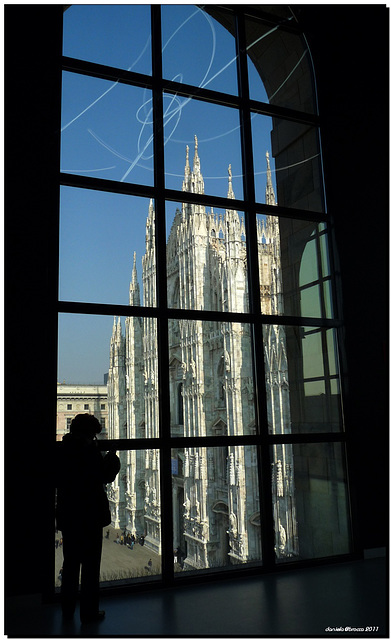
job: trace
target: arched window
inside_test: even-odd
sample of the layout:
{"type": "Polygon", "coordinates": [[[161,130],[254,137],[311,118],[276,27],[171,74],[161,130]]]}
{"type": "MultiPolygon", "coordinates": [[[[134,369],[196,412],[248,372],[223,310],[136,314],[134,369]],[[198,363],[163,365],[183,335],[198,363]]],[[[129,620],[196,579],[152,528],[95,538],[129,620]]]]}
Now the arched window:
{"type": "MultiPolygon", "coordinates": [[[[146,424],[138,438],[100,442],[101,449],[118,444],[126,468],[128,450],[138,450],[137,464],[123,472],[136,487],[145,482],[144,504],[137,505],[139,521],[146,526],[145,546],[163,558],[160,582],[171,585],[190,569],[195,577],[213,568],[214,527],[216,505],[227,505],[229,570],[272,569],[278,564],[348,554],[351,546],[337,331],[340,324],[336,311],[327,211],[323,183],[319,117],[310,52],[299,23],[289,7],[248,5],[72,5],[64,13],[64,32],[59,284],[59,372],[66,371],[71,345],[79,351],[71,376],[93,377],[109,362],[109,433],[115,434],[115,423],[146,424]],[[172,539],[187,545],[183,573],[172,568],[172,539]],[[170,384],[169,368],[173,358],[179,362],[175,384],[170,384]],[[183,451],[183,465],[172,467],[176,450],[183,451]],[[174,423],[182,424],[186,399],[186,424],[180,437],[174,423]],[[257,514],[249,524],[246,514],[257,514]]],[[[122,487],[110,491],[117,520],[125,511],[122,487]]]]}

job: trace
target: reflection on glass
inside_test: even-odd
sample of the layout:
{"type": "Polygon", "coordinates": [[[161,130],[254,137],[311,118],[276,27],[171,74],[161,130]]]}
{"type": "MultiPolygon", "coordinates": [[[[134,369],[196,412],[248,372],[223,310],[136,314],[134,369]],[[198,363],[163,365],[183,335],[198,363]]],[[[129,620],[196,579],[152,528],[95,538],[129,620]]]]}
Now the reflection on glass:
{"type": "Polygon", "coordinates": [[[177,577],[189,571],[218,568],[231,568],[248,563],[261,561],[260,524],[260,515],[256,448],[251,446],[228,446],[211,448],[203,447],[172,450],[173,522],[174,571],[177,577]]]}
{"type": "Polygon", "coordinates": [[[317,328],[268,325],[263,328],[269,433],[275,434],[333,432],[342,430],[342,413],[335,330],[317,328]]]}
{"type": "MultiPolygon", "coordinates": [[[[326,254],[327,240],[326,230],[320,225],[306,221],[280,218],[273,216],[257,215],[258,252],[261,292],[261,304],[263,313],[270,314],[325,318],[331,318],[333,313],[330,271],[326,254]]],[[[269,170],[267,183],[271,185],[269,170]]],[[[269,192],[273,195],[272,186],[269,192]]]]}
{"type": "Polygon", "coordinates": [[[154,217],[153,202],[143,198],[99,191],[75,188],[61,187],[60,216],[59,299],[83,302],[110,303],[151,306],[155,304],[155,299],[151,292],[154,288],[154,275],[149,275],[147,291],[143,291],[143,281],[137,278],[143,268],[142,255],[145,254],[144,260],[148,259],[148,251],[154,253],[154,247],[150,240],[154,237],[154,217]]]}
{"type": "Polygon", "coordinates": [[[276,562],[282,562],[337,555],[350,552],[350,542],[347,483],[343,447],[340,443],[311,443],[313,444],[272,445],[272,475],[275,545],[276,562]]]}
{"type": "Polygon", "coordinates": [[[235,109],[194,99],[177,96],[166,93],[164,97],[164,119],[166,188],[188,191],[194,193],[241,199],[243,196],[239,112],[235,109]],[[190,144],[195,154],[190,154],[190,144]]]}
{"type": "MultiPolygon", "coordinates": [[[[247,53],[254,69],[249,75],[250,91],[250,97],[257,100],[265,101],[264,91],[267,96],[266,101],[273,105],[311,113],[316,113],[316,105],[314,97],[311,58],[305,42],[300,35],[284,30],[284,23],[280,20],[278,27],[268,23],[263,25],[260,21],[246,18],[246,29],[247,53]]],[[[286,16],[286,23],[288,25],[293,18],[292,14],[286,16]]]]}
{"type": "MultiPolygon", "coordinates": [[[[193,85],[197,87],[237,94],[235,41],[233,35],[216,20],[211,17],[207,5],[203,11],[199,6],[189,5],[172,5],[166,4],[162,7],[162,36],[163,74],[166,79],[193,85]]],[[[226,23],[228,14],[219,8],[218,15],[226,23]]],[[[230,26],[233,20],[228,18],[230,26]]]]}
{"type": "Polygon", "coordinates": [[[320,300],[321,288],[317,285],[307,288],[303,288],[301,292],[301,315],[309,317],[321,317],[321,298],[320,300]]]}
{"type": "Polygon", "coordinates": [[[245,435],[255,433],[255,421],[252,343],[250,325],[227,322],[222,323],[182,320],[171,320],[169,324],[170,394],[171,430],[173,436],[186,436],[245,435]]]}
{"type": "Polygon", "coordinates": [[[153,185],[153,171],[152,96],[149,90],[124,84],[117,81],[109,81],[64,71],[62,89],[61,159],[61,171],[80,175],[132,183],[153,185]]]}
{"type": "MultiPolygon", "coordinates": [[[[280,206],[320,212],[324,211],[323,192],[318,133],[316,128],[306,124],[273,118],[273,128],[269,130],[271,138],[271,145],[269,137],[270,152],[273,159],[271,169],[275,174],[277,190],[276,195],[276,202],[280,206]]],[[[252,119],[254,158],[254,168],[256,177],[265,173],[263,169],[264,161],[262,155],[258,154],[258,149],[263,149],[265,145],[265,117],[258,114],[253,114],[252,119]]],[[[256,200],[263,203],[264,189],[262,182],[256,179],[256,200]]],[[[267,124],[270,119],[266,119],[267,124]]]]}
{"type": "Polygon", "coordinates": [[[207,310],[211,311],[248,312],[248,281],[244,215],[236,210],[221,210],[206,207],[202,205],[168,203],[166,219],[167,227],[167,282],[168,304],[171,308],[207,310]]]}
{"type": "Polygon", "coordinates": [[[63,53],[67,56],[135,72],[151,74],[151,45],[150,22],[150,9],[149,5],[87,4],[69,6],[64,12],[63,53]]]}
{"type": "Polygon", "coordinates": [[[272,118],[262,115],[256,114],[252,114],[251,119],[251,124],[253,144],[254,170],[256,197],[256,201],[270,205],[277,205],[276,190],[276,181],[278,177],[276,174],[274,156],[270,152],[272,148],[272,143],[271,134],[273,127],[273,122],[272,118]]]}

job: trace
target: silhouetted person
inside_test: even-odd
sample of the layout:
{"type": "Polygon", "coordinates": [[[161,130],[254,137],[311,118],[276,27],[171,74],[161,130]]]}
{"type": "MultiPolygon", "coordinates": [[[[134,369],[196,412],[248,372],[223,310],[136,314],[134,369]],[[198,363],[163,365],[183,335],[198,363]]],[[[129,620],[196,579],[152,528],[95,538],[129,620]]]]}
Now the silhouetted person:
{"type": "Polygon", "coordinates": [[[115,453],[109,452],[103,457],[96,445],[96,434],[101,432],[101,425],[93,415],[79,414],[71,422],[70,433],[64,436],[60,448],[57,472],[57,507],[56,512],[57,528],[62,531],[64,560],[61,591],[62,597],[62,610],[64,618],[71,618],[75,610],[79,581],[80,565],[81,571],[80,616],[83,623],[101,620],[105,615],[103,611],[99,611],[99,580],[103,533],[103,527],[111,524],[111,515],[104,485],[114,480],[120,468],[120,462],[115,453]]]}

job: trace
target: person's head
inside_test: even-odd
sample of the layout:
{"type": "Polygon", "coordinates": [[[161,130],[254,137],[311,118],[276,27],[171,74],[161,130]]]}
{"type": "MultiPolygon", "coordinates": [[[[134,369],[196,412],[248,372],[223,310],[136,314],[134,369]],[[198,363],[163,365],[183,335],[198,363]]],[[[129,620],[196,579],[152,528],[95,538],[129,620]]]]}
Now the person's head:
{"type": "Polygon", "coordinates": [[[97,434],[101,432],[102,428],[99,422],[96,417],[90,414],[77,414],[73,419],[70,426],[70,433],[76,437],[80,437],[87,440],[93,440],[97,434]]]}

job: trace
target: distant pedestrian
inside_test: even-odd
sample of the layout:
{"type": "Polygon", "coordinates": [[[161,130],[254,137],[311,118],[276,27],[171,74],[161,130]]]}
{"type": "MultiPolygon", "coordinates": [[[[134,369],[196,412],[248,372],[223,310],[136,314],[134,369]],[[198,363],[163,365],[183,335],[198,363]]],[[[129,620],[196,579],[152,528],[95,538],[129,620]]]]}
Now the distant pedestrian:
{"type": "Polygon", "coordinates": [[[106,539],[109,539],[110,533],[109,528],[106,532],[106,536],[105,534],[106,539]]]}
{"type": "Polygon", "coordinates": [[[152,561],[153,560],[149,559],[148,564],[149,569],[151,570],[152,566],[152,561]]]}

